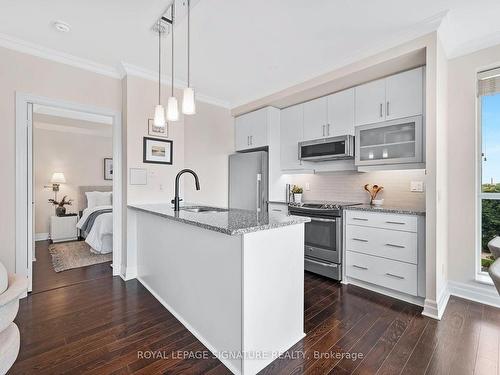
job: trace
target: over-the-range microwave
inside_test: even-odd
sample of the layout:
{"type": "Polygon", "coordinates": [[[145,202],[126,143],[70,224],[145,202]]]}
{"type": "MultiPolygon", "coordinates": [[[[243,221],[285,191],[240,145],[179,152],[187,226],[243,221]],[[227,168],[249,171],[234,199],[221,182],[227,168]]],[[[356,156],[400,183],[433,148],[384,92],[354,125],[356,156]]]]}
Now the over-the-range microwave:
{"type": "Polygon", "coordinates": [[[338,160],[354,158],[354,136],[350,135],[344,135],[346,136],[341,136],[325,138],[314,140],[299,142],[298,147],[298,155],[300,160],[315,161],[338,160]]]}

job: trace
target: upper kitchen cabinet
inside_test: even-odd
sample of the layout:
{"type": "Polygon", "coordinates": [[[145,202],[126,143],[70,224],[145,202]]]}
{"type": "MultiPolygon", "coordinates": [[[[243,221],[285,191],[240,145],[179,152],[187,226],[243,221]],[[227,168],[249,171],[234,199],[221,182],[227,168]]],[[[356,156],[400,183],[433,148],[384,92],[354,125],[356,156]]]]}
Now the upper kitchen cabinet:
{"type": "Polygon", "coordinates": [[[304,104],[301,104],[293,106],[281,110],[280,123],[280,154],[281,170],[296,170],[302,168],[301,162],[298,158],[298,144],[303,138],[304,104]]]}
{"type": "Polygon", "coordinates": [[[304,128],[302,140],[310,140],[328,137],[331,130],[328,121],[328,100],[326,96],[303,103],[303,122],[304,128]]]}
{"type": "Polygon", "coordinates": [[[385,116],[386,120],[390,120],[395,119],[419,115],[423,113],[423,68],[419,68],[391,76],[386,78],[386,101],[385,116]]]}
{"type": "Polygon", "coordinates": [[[386,95],[385,90],[385,79],[382,79],[359,86],[355,88],[355,121],[356,125],[361,125],[374,123],[384,121],[385,117],[384,109],[385,105],[385,99],[386,95]]]}
{"type": "Polygon", "coordinates": [[[328,136],[332,136],[355,135],[354,123],[355,113],[355,96],[354,89],[348,89],[331,95],[327,97],[328,103],[328,122],[327,126],[328,136]]]}
{"type": "Polygon", "coordinates": [[[253,149],[268,146],[268,126],[270,113],[269,111],[276,108],[269,107],[268,107],[239,116],[235,118],[235,147],[236,151],[240,151],[248,149],[253,149]]]}
{"type": "Polygon", "coordinates": [[[423,67],[415,69],[391,76],[356,87],[355,92],[355,121],[356,125],[363,125],[412,116],[421,115],[423,111],[423,67]]]}

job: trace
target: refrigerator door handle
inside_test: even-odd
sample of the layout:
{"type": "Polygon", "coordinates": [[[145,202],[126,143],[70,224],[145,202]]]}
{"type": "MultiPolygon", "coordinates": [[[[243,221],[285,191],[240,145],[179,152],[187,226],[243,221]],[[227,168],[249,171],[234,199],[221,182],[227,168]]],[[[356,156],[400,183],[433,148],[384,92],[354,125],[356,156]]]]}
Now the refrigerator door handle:
{"type": "Polygon", "coordinates": [[[262,176],[260,173],[256,175],[256,187],[257,191],[256,198],[256,203],[257,212],[260,212],[261,210],[261,199],[262,201],[261,192],[261,184],[262,176]]]}

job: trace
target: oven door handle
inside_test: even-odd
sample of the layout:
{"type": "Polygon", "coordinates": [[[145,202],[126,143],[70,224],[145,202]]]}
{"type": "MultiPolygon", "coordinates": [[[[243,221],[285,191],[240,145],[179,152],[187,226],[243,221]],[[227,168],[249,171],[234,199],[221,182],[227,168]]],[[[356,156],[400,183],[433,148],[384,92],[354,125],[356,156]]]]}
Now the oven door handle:
{"type": "Polygon", "coordinates": [[[328,267],[337,268],[338,266],[338,264],[332,263],[325,263],[310,259],[311,258],[306,258],[307,261],[315,264],[328,267]]]}
{"type": "Polygon", "coordinates": [[[312,220],[310,221],[325,222],[334,223],[338,220],[334,219],[329,219],[313,217],[308,217],[312,220]]]}

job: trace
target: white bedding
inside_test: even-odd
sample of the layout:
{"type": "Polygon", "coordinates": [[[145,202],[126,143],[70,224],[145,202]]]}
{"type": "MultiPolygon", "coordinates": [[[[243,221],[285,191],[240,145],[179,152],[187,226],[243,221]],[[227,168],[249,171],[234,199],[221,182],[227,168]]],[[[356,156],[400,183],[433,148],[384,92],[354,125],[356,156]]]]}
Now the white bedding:
{"type": "MultiPolygon", "coordinates": [[[[86,237],[85,242],[87,242],[93,251],[97,253],[104,254],[112,252],[113,217],[112,212],[99,215],[96,219],[92,228],[86,237]]],[[[111,209],[112,205],[108,205],[104,206],[98,206],[91,208],[84,209],[81,219],[77,222],[77,228],[80,230],[90,214],[96,211],[104,209],[111,209]]]]}

